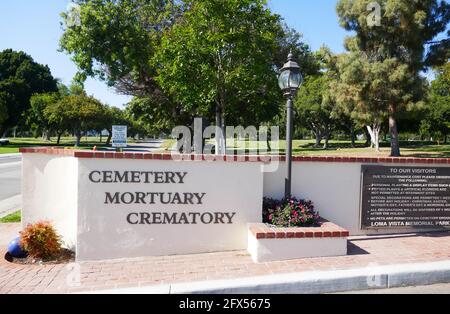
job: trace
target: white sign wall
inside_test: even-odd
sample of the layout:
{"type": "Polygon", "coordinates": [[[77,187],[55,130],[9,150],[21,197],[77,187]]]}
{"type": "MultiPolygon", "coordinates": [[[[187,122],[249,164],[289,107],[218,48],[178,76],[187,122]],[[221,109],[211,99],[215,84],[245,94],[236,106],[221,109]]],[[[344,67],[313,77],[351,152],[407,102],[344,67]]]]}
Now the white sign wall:
{"type": "Polygon", "coordinates": [[[261,213],[263,193],[263,176],[259,163],[191,162],[99,159],[79,159],[78,170],[78,220],[77,259],[83,260],[180,254],[186,254],[233,250],[244,250],[247,246],[247,223],[262,221],[261,213]]]}

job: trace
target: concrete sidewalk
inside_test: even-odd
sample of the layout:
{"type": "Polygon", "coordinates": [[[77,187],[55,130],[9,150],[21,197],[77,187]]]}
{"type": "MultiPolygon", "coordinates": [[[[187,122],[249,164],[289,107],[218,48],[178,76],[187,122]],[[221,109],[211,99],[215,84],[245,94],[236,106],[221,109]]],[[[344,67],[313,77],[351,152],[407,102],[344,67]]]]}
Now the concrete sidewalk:
{"type": "Polygon", "coordinates": [[[228,280],[196,282],[133,288],[98,291],[90,292],[96,294],[317,294],[376,289],[389,289],[393,288],[444,283],[450,283],[450,261],[441,262],[371,267],[357,269],[333,271],[319,271],[265,276],[228,280]]]}
{"type": "Polygon", "coordinates": [[[0,218],[4,217],[22,208],[22,195],[18,195],[11,197],[4,200],[0,201],[0,218]]]}
{"type": "Polygon", "coordinates": [[[1,176],[0,185],[3,188],[0,194],[0,218],[1,218],[22,208],[22,200],[20,188],[20,172],[22,161],[22,154],[18,153],[13,154],[0,154],[0,172],[1,176]]]}
{"type": "MultiPolygon", "coordinates": [[[[20,223],[9,223],[5,224],[0,224],[0,246],[2,247],[6,247],[9,243],[11,241],[16,237],[20,234],[19,233],[21,225],[20,223]]],[[[4,254],[0,256],[1,259],[3,259],[4,255],[4,254]]]]}
{"type": "Polygon", "coordinates": [[[13,153],[11,154],[0,154],[0,159],[16,158],[21,156],[23,154],[19,153],[13,153]]]}
{"type": "MultiPolygon", "coordinates": [[[[28,266],[8,263],[5,259],[0,259],[0,293],[67,293],[105,291],[111,292],[160,293],[203,292],[214,293],[223,292],[244,293],[334,292],[341,291],[450,282],[450,232],[359,238],[349,240],[348,256],[304,259],[257,264],[253,263],[247,251],[223,252],[192,255],[134,258],[76,263],[69,265],[58,265],[28,266]]],[[[8,234],[10,238],[0,241],[0,256],[5,256],[7,242],[19,231],[20,224],[0,224],[0,234],[8,234]]]]}

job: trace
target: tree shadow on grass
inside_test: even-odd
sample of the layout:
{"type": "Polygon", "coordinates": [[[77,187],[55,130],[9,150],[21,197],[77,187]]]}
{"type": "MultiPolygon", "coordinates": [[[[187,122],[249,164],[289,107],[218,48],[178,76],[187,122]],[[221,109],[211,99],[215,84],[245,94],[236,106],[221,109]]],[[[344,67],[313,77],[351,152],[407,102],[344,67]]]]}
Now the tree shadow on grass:
{"type": "MultiPolygon", "coordinates": [[[[16,149],[22,148],[37,147],[58,147],[62,148],[67,147],[74,148],[75,142],[71,143],[62,143],[58,145],[57,143],[51,142],[47,143],[43,142],[35,143],[14,143],[13,141],[13,143],[0,147],[16,149]]],[[[105,143],[91,142],[82,142],[80,146],[76,148],[92,148],[95,146],[99,147],[97,148],[108,147],[105,143]]]]}

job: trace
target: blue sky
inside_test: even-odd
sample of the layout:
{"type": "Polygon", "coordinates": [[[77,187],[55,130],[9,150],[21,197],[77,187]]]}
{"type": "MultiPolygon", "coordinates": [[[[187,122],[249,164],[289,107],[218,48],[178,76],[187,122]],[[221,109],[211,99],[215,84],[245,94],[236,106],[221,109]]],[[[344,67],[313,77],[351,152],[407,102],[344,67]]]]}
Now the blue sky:
{"type": "Polygon", "coordinates": [[[269,5],[274,12],[281,15],[285,19],[289,26],[293,27],[303,34],[305,42],[310,45],[313,50],[317,50],[324,44],[330,47],[335,53],[344,52],[343,42],[345,37],[350,34],[340,27],[335,9],[337,0],[269,0],[269,5]]]}
{"type": "MultiPolygon", "coordinates": [[[[62,52],[58,52],[58,45],[62,30],[60,24],[60,12],[65,11],[68,6],[70,0],[0,0],[0,50],[10,48],[24,51],[29,54],[38,62],[49,66],[54,76],[62,80],[65,84],[69,84],[77,70],[69,56],[62,52]]],[[[320,48],[324,43],[336,52],[344,52],[343,41],[347,33],[339,25],[335,10],[336,0],[269,0],[269,4],[273,11],[283,16],[288,24],[303,33],[305,42],[309,44],[313,50],[320,48]]],[[[86,83],[86,89],[88,93],[93,95],[107,104],[120,107],[129,101],[129,97],[118,95],[103,83],[90,78],[86,83]]]]}
{"type": "MultiPolygon", "coordinates": [[[[77,69],[68,56],[64,53],[58,51],[58,42],[62,32],[60,24],[60,12],[66,10],[70,0],[0,0],[0,50],[10,48],[24,51],[29,54],[38,62],[49,66],[54,76],[62,80],[65,84],[69,84],[77,69]]],[[[345,33],[338,25],[335,9],[336,0],[321,0],[317,1],[305,0],[270,0],[270,5],[273,11],[285,17],[289,25],[297,29],[304,34],[305,41],[314,49],[318,49],[324,42],[334,50],[338,52],[343,50],[342,44],[345,33]]],[[[130,98],[117,94],[103,83],[90,78],[86,83],[86,89],[88,93],[93,95],[107,104],[122,107],[130,98]]]]}

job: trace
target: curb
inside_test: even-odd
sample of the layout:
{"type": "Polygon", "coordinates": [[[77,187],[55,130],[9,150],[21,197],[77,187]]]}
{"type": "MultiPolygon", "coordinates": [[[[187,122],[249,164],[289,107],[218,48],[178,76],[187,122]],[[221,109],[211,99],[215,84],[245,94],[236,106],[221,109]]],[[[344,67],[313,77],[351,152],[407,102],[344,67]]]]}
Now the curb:
{"type": "MultiPolygon", "coordinates": [[[[21,161],[12,161],[10,162],[4,163],[0,163],[0,169],[6,169],[14,167],[21,167],[22,163],[21,161]]],[[[0,161],[6,160],[8,159],[0,159],[0,161]]]]}
{"type": "Polygon", "coordinates": [[[437,284],[450,283],[450,261],[428,263],[370,267],[357,269],[299,273],[253,277],[238,279],[185,283],[144,287],[90,292],[96,294],[315,294],[391,288],[437,284]]]}
{"type": "Polygon", "coordinates": [[[15,158],[19,157],[23,154],[19,153],[14,153],[10,154],[0,154],[0,160],[4,159],[15,158]]]}
{"type": "Polygon", "coordinates": [[[19,194],[4,200],[0,201],[0,218],[2,218],[16,211],[21,209],[22,205],[22,196],[23,195],[19,194]]]}

